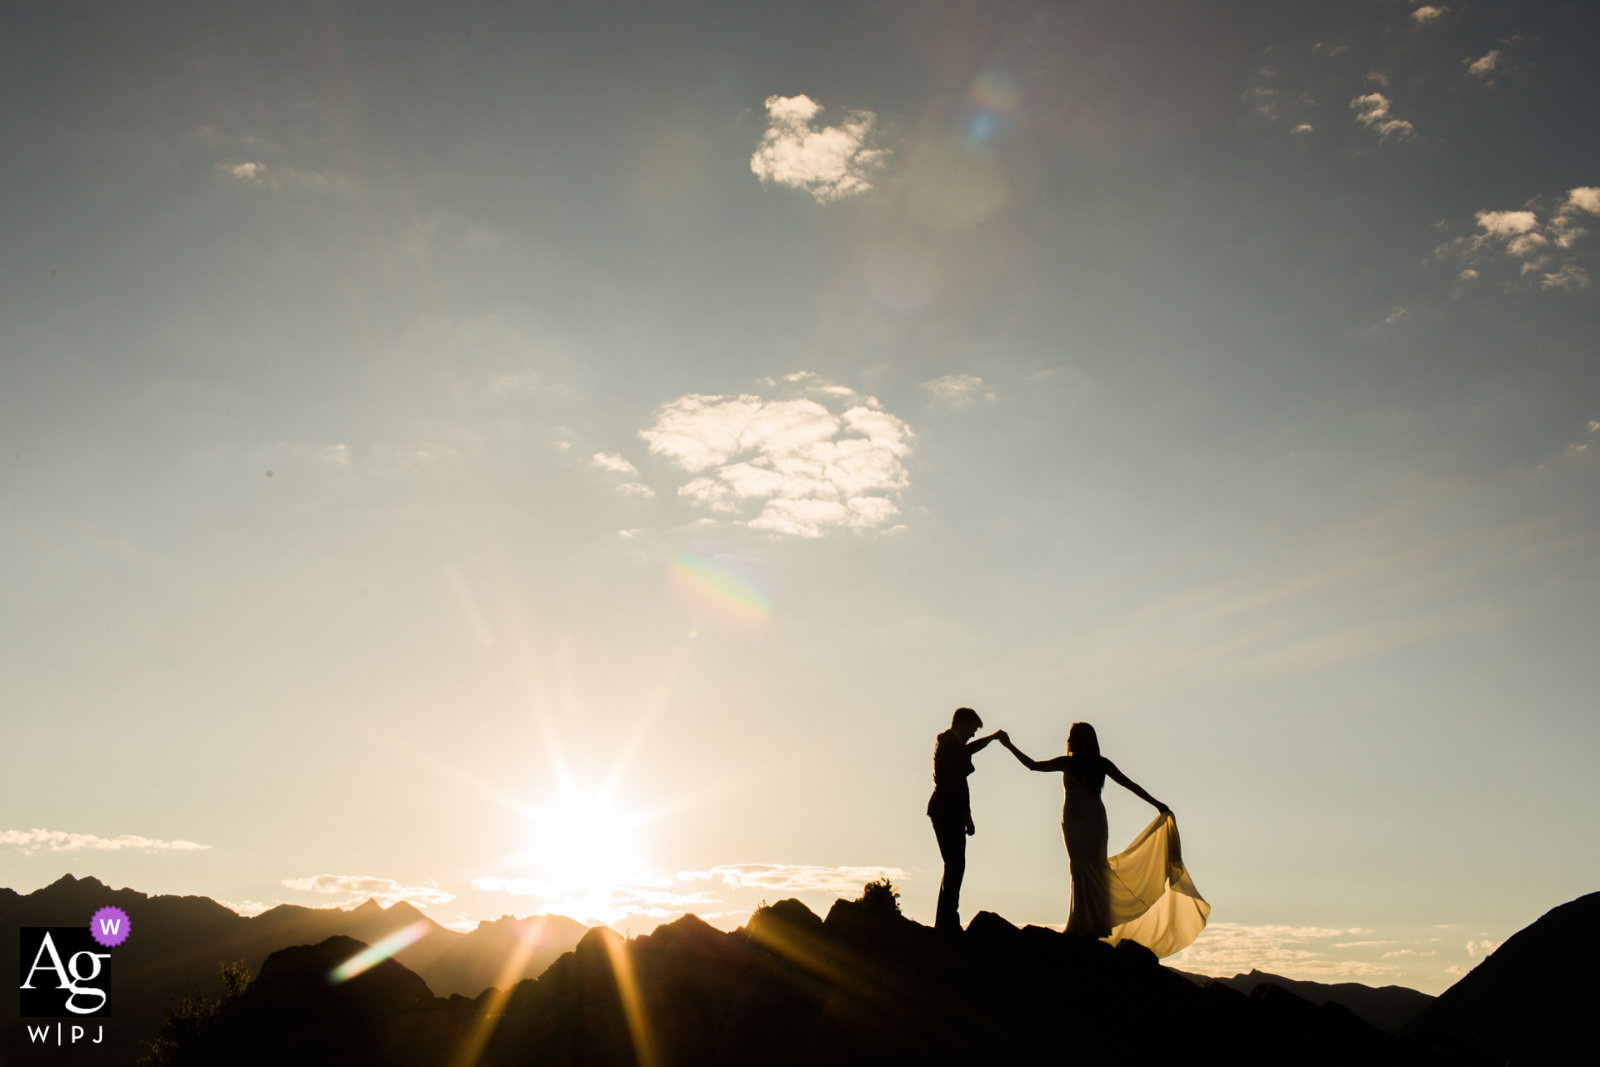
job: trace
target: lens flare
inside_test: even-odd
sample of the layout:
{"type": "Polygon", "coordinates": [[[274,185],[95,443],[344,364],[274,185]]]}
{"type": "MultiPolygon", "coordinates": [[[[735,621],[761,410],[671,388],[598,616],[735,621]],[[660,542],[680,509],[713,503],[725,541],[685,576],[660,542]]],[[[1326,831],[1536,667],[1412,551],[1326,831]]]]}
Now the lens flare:
{"type": "Polygon", "coordinates": [[[692,607],[703,614],[739,629],[763,629],[768,621],[778,584],[773,575],[764,571],[756,561],[691,548],[679,554],[669,572],[669,585],[692,607]]]}
{"type": "Polygon", "coordinates": [[[971,97],[976,104],[989,111],[1000,114],[1010,114],[1017,111],[1021,104],[1021,87],[1010,76],[998,71],[988,71],[978,77],[972,86],[971,97]]]}
{"type": "Polygon", "coordinates": [[[360,952],[331,971],[329,975],[330,984],[339,984],[360,974],[423,938],[428,932],[428,924],[423,921],[418,921],[392,934],[360,952]]]}

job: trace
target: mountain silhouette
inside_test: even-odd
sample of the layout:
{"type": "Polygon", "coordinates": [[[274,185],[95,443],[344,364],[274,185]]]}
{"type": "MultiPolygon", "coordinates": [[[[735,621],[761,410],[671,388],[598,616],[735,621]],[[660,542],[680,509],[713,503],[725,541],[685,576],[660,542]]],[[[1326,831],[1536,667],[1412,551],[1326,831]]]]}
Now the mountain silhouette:
{"type": "Polygon", "coordinates": [[[1600,996],[1600,980],[1592,963],[1600,949],[1600,893],[1592,893],[1552,909],[1531,925],[1514,934],[1406,1026],[1401,1034],[1423,1038],[1436,1034],[1473,1043],[1500,1062],[1515,1065],[1587,1061],[1597,1054],[1593,1019],[1600,996]]]}
{"type": "MultiPolygon", "coordinates": [[[[424,981],[429,993],[476,995],[492,985],[505,985],[540,974],[557,958],[574,947],[588,928],[560,915],[517,920],[507,916],[464,934],[444,928],[405,901],[385,908],[372,899],[353,909],[316,909],[284,904],[249,919],[206,897],[147,895],[127,888],[114,890],[98,880],[68,875],[28,895],[0,888],[0,961],[19,960],[19,927],[84,926],[99,907],[116,904],[131,916],[132,936],[114,951],[112,1018],[106,1021],[106,1040],[85,1062],[132,1064],[155,1033],[175,996],[189,989],[215,989],[220,961],[245,960],[253,973],[260,973],[269,954],[294,946],[321,943],[338,934],[370,944],[417,922],[426,923],[428,934],[395,957],[424,981]],[[515,974],[503,974],[507,961],[521,960],[515,974]]],[[[70,1063],[69,1049],[43,1051],[29,1046],[20,1026],[18,983],[6,981],[0,1001],[0,1063],[27,1062],[70,1063]]]]}
{"type": "Polygon", "coordinates": [[[1215,981],[1196,986],[1132,941],[1117,946],[1038,927],[1018,928],[993,913],[978,913],[961,938],[949,939],[869,900],[836,902],[824,921],[795,899],[758,910],[746,927],[726,934],[689,915],[630,941],[605,928],[594,928],[540,976],[472,999],[432,997],[414,974],[392,960],[339,987],[329,987],[326,971],[361,947],[343,938],[282,951],[267,959],[260,981],[226,1007],[199,1039],[173,1056],[173,1067],[348,1064],[396,1067],[465,1063],[481,1067],[574,1064],[662,1067],[829,1064],[1097,1062],[1170,1064],[1174,1059],[1258,1064],[1488,1064],[1470,1051],[1387,1035],[1335,1003],[1319,1007],[1277,985],[1265,984],[1248,996],[1215,981]]]}
{"type": "Polygon", "coordinates": [[[1396,1034],[1437,998],[1404,986],[1373,987],[1358,983],[1326,983],[1291,979],[1254,969],[1228,978],[1212,978],[1179,971],[1196,984],[1214,981],[1247,995],[1263,984],[1277,985],[1319,1007],[1330,1002],[1339,1004],[1385,1033],[1396,1034]]]}

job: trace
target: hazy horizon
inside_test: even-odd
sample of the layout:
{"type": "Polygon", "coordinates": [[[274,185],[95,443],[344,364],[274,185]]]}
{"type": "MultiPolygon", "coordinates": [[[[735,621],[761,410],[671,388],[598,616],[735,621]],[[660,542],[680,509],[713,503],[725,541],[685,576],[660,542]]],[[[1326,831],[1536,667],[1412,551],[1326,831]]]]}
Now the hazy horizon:
{"type": "MultiPolygon", "coordinates": [[[[1093,722],[1106,755],[1173,810],[1212,925],[1172,966],[1444,989],[1506,936],[1600,882],[1585,848],[1596,806],[1600,488],[1600,148],[1594,144],[1596,11],[1575,3],[1470,6],[1370,0],[1314,10],[1266,3],[654,5],[8,5],[0,42],[0,690],[10,762],[0,789],[0,883],[27,893],[69,872],[145,892],[206,894],[240,910],[408,899],[445,925],[549,911],[639,934],[686,910],[731,929],[760,901],[797,896],[817,911],[887,874],[910,916],[931,924],[941,865],[925,808],[934,738],[966,704],[1036,758],[1060,754],[1071,721],[1093,722]]],[[[997,745],[978,756],[963,912],[1059,926],[1068,911],[1059,779],[1027,772],[997,745]]],[[[1152,809],[1108,784],[1113,852],[1149,821],[1152,809]]]]}

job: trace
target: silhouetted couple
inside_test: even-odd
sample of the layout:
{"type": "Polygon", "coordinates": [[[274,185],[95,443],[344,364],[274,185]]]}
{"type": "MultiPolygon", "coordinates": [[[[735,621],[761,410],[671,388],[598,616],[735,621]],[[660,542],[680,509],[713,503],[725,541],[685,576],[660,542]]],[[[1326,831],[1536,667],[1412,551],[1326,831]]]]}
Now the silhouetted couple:
{"type": "Polygon", "coordinates": [[[938,735],[934,756],[934,791],[927,808],[945,864],[934,926],[944,933],[960,932],[959,897],[965,870],[966,837],[975,833],[966,778],[974,771],[972,756],[997,739],[1029,770],[1062,773],[1065,793],[1062,828],[1069,860],[1071,893],[1066,932],[1100,938],[1132,938],[1165,956],[1188,945],[1203,927],[1210,908],[1196,891],[1181,861],[1176,826],[1169,808],[1123,774],[1100,750],[1094,727],[1085,722],[1074,723],[1069,731],[1066,755],[1038,762],[1017,748],[1002,729],[974,741],[983,721],[971,707],[956,710],[950,729],[938,735]],[[1160,814],[1122,854],[1109,858],[1107,817],[1101,794],[1107,776],[1154,806],[1160,814]]]}

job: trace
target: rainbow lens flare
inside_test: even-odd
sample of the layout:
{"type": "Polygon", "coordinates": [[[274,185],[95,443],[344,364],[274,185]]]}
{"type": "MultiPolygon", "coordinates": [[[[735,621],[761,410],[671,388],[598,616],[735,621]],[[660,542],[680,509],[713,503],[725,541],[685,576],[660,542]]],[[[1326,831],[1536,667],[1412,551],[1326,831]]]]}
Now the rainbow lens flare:
{"type": "Polygon", "coordinates": [[[1020,86],[1010,76],[998,71],[988,71],[978,77],[972,86],[971,95],[973,101],[981,107],[998,114],[1012,114],[1020,108],[1022,96],[1020,86]]]}
{"type": "Polygon", "coordinates": [[[332,970],[329,975],[330,984],[339,984],[360,974],[423,938],[428,932],[428,923],[418,921],[392,934],[362,951],[332,970]]]}
{"type": "Polygon", "coordinates": [[[691,606],[703,615],[739,629],[763,629],[767,622],[779,584],[775,577],[756,562],[725,553],[713,553],[691,547],[681,553],[673,563],[668,576],[669,585],[691,606]]]}

